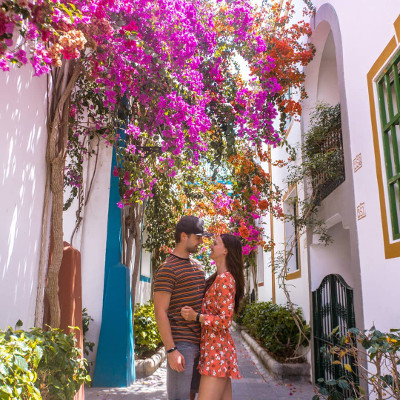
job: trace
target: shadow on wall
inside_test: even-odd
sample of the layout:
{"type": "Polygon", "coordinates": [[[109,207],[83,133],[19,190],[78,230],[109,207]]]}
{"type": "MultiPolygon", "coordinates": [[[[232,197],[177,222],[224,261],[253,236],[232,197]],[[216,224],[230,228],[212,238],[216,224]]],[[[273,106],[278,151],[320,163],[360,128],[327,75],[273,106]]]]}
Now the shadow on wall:
{"type": "Polygon", "coordinates": [[[328,229],[328,234],[333,241],[326,246],[322,244],[312,244],[310,247],[310,258],[312,273],[311,291],[313,291],[317,289],[326,275],[333,274],[337,274],[341,275],[348,285],[353,288],[355,284],[354,269],[351,263],[350,232],[349,229],[344,229],[342,223],[338,221],[335,225],[328,229]]]}
{"type": "Polygon", "coordinates": [[[46,130],[46,77],[32,77],[32,67],[28,65],[20,69],[15,68],[7,72],[0,71],[0,185],[1,189],[0,206],[0,222],[2,226],[0,230],[0,305],[0,329],[9,325],[14,326],[18,319],[22,320],[25,328],[33,326],[40,247],[40,238],[45,178],[45,155],[47,135],[46,130]]]}

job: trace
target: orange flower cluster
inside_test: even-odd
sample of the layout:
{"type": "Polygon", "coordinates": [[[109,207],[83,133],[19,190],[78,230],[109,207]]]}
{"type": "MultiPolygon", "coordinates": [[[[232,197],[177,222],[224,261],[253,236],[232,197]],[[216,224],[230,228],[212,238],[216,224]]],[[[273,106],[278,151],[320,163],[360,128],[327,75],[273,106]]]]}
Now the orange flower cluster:
{"type": "Polygon", "coordinates": [[[165,245],[164,245],[160,247],[160,252],[166,254],[171,254],[173,250],[173,249],[165,245]]]}
{"type": "Polygon", "coordinates": [[[84,47],[87,41],[82,31],[78,30],[71,30],[66,32],[59,38],[58,43],[56,43],[49,49],[49,53],[52,58],[52,62],[53,66],[60,67],[62,64],[61,59],[62,55],[67,59],[75,58],[79,58],[79,53],[84,47]]]}
{"type": "MultiPolygon", "coordinates": [[[[300,103],[306,96],[303,86],[305,76],[301,67],[306,66],[313,58],[315,50],[311,44],[303,40],[304,37],[311,35],[312,32],[310,24],[302,20],[296,23],[291,23],[294,12],[294,7],[289,0],[283,7],[282,1],[274,0],[256,16],[259,32],[264,38],[269,45],[268,49],[265,53],[265,57],[273,57],[276,67],[265,74],[264,79],[275,77],[282,88],[277,100],[278,107],[286,114],[294,117],[300,116],[302,111],[300,103]],[[296,101],[286,96],[296,91],[300,93],[300,101],[296,101]]],[[[255,63],[252,68],[252,73],[256,73],[260,65],[255,63]]],[[[308,16],[312,12],[304,10],[304,14],[308,16]]]]}
{"type": "Polygon", "coordinates": [[[277,160],[272,163],[272,166],[276,166],[281,168],[287,166],[289,161],[291,160],[289,158],[288,161],[281,160],[277,160]]]}
{"type": "Polygon", "coordinates": [[[258,205],[261,210],[265,210],[269,208],[269,202],[266,200],[260,200],[258,203],[258,205]]]}
{"type": "Polygon", "coordinates": [[[256,167],[251,158],[246,155],[247,154],[242,154],[238,153],[237,155],[233,156],[230,157],[229,162],[235,167],[235,171],[237,174],[241,174],[246,175],[252,173],[256,167]]]}
{"type": "Polygon", "coordinates": [[[242,238],[247,239],[248,239],[250,235],[250,231],[249,230],[245,225],[241,225],[239,228],[239,232],[242,238]]]}
{"type": "Polygon", "coordinates": [[[261,185],[263,182],[263,180],[257,175],[255,176],[254,176],[252,180],[253,184],[257,185],[261,185]]]}

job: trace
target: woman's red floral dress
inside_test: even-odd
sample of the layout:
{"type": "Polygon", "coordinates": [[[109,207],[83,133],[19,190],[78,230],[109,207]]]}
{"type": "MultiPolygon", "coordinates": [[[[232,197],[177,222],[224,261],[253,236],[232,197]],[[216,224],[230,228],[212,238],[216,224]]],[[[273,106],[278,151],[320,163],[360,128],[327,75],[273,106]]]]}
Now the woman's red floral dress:
{"type": "Polygon", "coordinates": [[[218,377],[230,377],[236,379],[241,378],[238,368],[235,344],[229,332],[233,316],[236,286],[234,278],[230,272],[225,272],[218,275],[213,283],[206,293],[202,305],[202,312],[205,316],[205,320],[202,327],[199,368],[200,374],[218,377]]]}

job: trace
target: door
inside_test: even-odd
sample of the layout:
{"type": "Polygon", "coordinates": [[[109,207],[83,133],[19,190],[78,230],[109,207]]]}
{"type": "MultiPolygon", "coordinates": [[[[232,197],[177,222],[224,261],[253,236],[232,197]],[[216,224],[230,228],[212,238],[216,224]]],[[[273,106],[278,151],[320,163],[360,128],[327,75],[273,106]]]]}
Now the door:
{"type": "MultiPolygon", "coordinates": [[[[313,305],[313,329],[314,351],[315,382],[319,385],[318,379],[322,378],[325,382],[341,378],[345,378],[354,382],[358,385],[358,371],[353,358],[347,355],[342,358],[342,365],[331,364],[334,360],[334,356],[330,354],[329,348],[339,344],[339,338],[347,334],[348,329],[355,327],[355,318],[353,298],[353,289],[349,287],[342,277],[337,274],[332,274],[325,277],[317,290],[312,293],[313,305]],[[350,364],[353,372],[349,372],[341,366],[345,364],[350,364]],[[338,328],[337,334],[331,336],[331,332],[336,328],[338,328]]],[[[344,396],[351,395],[345,390],[337,388],[344,396]]]]}

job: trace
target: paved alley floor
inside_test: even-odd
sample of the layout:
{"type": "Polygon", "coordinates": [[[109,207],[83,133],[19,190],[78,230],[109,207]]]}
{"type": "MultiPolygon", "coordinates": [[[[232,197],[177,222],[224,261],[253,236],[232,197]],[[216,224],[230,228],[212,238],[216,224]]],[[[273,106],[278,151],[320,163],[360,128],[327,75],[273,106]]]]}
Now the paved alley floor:
{"type": "MultiPolygon", "coordinates": [[[[274,380],[254,354],[243,340],[238,332],[231,332],[237,348],[239,367],[242,376],[242,380],[233,380],[233,400],[311,400],[314,394],[313,385],[306,383],[285,383],[274,380]]],[[[152,376],[137,380],[130,388],[95,388],[85,389],[85,400],[162,400],[167,399],[166,394],[166,365],[164,361],[162,365],[152,376]]]]}

